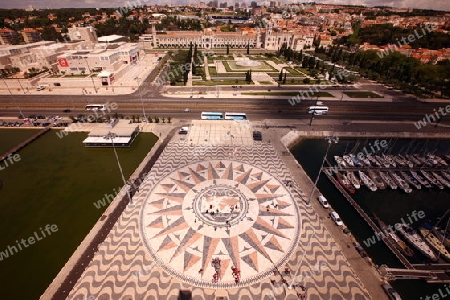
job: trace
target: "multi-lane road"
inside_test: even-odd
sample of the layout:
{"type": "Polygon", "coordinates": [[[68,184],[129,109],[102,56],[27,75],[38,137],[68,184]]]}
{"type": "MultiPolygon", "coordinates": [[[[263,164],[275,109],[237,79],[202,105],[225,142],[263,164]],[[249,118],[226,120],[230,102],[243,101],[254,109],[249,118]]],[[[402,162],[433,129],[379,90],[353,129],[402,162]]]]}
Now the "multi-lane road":
{"type": "MultiPolygon", "coordinates": [[[[141,91],[128,95],[107,96],[97,95],[93,96],[81,95],[0,95],[0,116],[18,116],[21,110],[25,116],[32,114],[57,115],[63,116],[87,114],[83,107],[88,103],[98,103],[115,102],[118,106],[117,113],[126,115],[133,114],[143,115],[143,106],[147,116],[170,116],[174,118],[193,118],[202,111],[229,111],[246,112],[251,120],[276,119],[308,120],[307,107],[314,104],[316,100],[307,100],[292,106],[287,99],[241,98],[234,97],[230,98],[173,98],[162,97],[143,86],[141,91]],[[183,112],[185,108],[190,108],[189,116],[183,112]],[[70,109],[71,113],[63,113],[64,109],[70,109]],[[142,91],[143,98],[139,97],[142,91]]],[[[386,122],[408,122],[412,124],[424,118],[426,114],[431,114],[443,107],[445,112],[446,103],[423,103],[394,91],[383,91],[393,97],[393,102],[377,102],[375,98],[371,101],[342,101],[338,100],[332,101],[327,100],[326,104],[329,108],[329,114],[322,116],[316,116],[316,120],[329,121],[333,120],[348,121],[358,120],[386,122]]],[[[450,117],[443,116],[440,125],[450,123],[450,117]]],[[[222,91],[232,91],[232,87],[222,88],[222,91]]],[[[328,89],[337,89],[330,86],[328,89]]]]}

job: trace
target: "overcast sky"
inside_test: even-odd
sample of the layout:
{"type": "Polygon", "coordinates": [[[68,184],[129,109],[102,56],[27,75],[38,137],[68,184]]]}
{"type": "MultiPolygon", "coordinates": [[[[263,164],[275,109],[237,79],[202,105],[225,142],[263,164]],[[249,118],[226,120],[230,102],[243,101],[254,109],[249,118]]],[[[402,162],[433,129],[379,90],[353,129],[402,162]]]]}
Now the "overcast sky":
{"type": "MultiPolygon", "coordinates": [[[[63,7],[67,8],[72,7],[110,7],[129,6],[128,2],[140,4],[177,4],[198,3],[201,1],[195,0],[119,0],[15,0],[0,0],[0,8],[25,8],[29,5],[32,5],[37,8],[59,8],[63,7]]],[[[450,11],[450,0],[322,0],[317,2],[331,4],[347,4],[371,6],[378,6],[383,5],[395,7],[422,8],[450,11]]],[[[253,0],[219,0],[219,2],[228,2],[228,5],[232,5],[236,2],[240,3],[245,2],[248,4],[253,0]]],[[[290,2],[301,3],[304,1],[287,1],[290,2]]],[[[256,2],[261,4],[265,2],[256,0],[256,2]]],[[[205,3],[209,2],[209,0],[203,0],[205,3]]],[[[283,0],[280,2],[284,3],[286,1],[283,0]]]]}

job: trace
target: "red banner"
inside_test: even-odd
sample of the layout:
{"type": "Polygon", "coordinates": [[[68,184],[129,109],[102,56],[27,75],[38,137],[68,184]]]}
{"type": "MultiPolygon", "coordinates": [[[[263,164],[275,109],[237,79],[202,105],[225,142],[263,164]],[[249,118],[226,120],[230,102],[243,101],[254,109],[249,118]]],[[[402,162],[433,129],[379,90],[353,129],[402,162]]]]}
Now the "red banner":
{"type": "Polygon", "coordinates": [[[58,62],[61,67],[69,67],[69,66],[68,62],[66,58],[58,58],[58,62]]]}

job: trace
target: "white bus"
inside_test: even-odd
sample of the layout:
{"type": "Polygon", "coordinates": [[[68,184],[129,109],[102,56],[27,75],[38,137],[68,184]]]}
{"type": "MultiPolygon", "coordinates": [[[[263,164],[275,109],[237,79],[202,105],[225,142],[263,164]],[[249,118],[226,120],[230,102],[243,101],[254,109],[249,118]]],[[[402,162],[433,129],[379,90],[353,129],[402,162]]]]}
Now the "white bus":
{"type": "Polygon", "coordinates": [[[326,106],[310,106],[308,109],[308,113],[311,114],[318,115],[322,115],[328,113],[328,107],[326,106]]]}
{"type": "Polygon", "coordinates": [[[106,108],[104,104],[89,104],[85,106],[85,109],[91,111],[98,111],[98,110],[102,111],[106,110],[106,108]]]}
{"type": "Polygon", "coordinates": [[[239,113],[229,112],[225,112],[225,119],[228,120],[247,120],[247,116],[246,113],[239,113]]]}
{"type": "Polygon", "coordinates": [[[223,120],[224,118],[224,114],[221,112],[202,112],[201,115],[201,119],[204,120],[223,120]]]}

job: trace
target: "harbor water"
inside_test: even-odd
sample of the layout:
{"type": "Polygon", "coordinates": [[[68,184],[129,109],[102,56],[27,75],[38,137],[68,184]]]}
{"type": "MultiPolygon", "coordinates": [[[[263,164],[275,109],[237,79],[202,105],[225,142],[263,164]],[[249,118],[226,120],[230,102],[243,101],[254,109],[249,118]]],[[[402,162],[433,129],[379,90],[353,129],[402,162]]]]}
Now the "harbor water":
{"type": "MultiPolygon", "coordinates": [[[[399,189],[395,190],[386,189],[372,192],[363,185],[352,197],[372,219],[375,215],[388,225],[404,222],[410,224],[414,227],[419,226],[427,221],[433,224],[450,208],[450,189],[438,190],[437,188],[429,189],[414,190],[409,195],[399,189]],[[413,211],[423,211],[425,215],[423,218],[413,217],[413,211]]],[[[318,184],[318,189],[328,200],[334,210],[338,212],[345,224],[372,259],[375,264],[380,265],[384,264],[392,268],[403,268],[402,264],[383,242],[378,240],[373,244],[367,246],[368,240],[374,236],[373,231],[324,174],[321,174],[318,184]]],[[[333,157],[351,152],[355,155],[366,147],[368,153],[381,154],[383,150],[392,154],[403,153],[433,153],[437,155],[450,154],[450,141],[438,140],[387,140],[388,146],[384,148],[380,148],[379,152],[373,152],[368,143],[375,145],[375,139],[359,141],[358,140],[341,140],[336,144],[331,144],[327,157],[330,163],[336,165],[333,157]]],[[[316,178],[328,146],[327,141],[323,139],[306,139],[299,142],[290,150],[313,182],[316,178]]],[[[391,283],[398,291],[404,299],[423,299],[434,294],[439,294],[439,290],[445,293],[445,289],[449,285],[439,284],[429,284],[421,280],[397,280],[391,283]]],[[[414,263],[426,263],[426,258],[417,253],[410,261],[414,263]]],[[[447,219],[443,219],[440,224],[445,226],[447,219]]],[[[373,150],[378,150],[374,146],[373,150]]]]}

